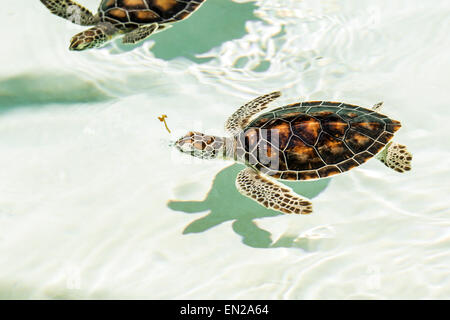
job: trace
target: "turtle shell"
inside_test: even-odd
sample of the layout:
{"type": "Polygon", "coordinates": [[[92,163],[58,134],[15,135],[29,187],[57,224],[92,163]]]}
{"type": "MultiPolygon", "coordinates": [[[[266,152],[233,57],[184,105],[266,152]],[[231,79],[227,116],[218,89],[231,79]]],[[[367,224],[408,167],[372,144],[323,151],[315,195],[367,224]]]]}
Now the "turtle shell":
{"type": "Polygon", "coordinates": [[[186,18],[202,4],[205,0],[117,0],[102,0],[99,9],[100,20],[112,23],[120,29],[133,29],[143,24],[148,24],[156,22],[161,24],[166,23],[175,22],[186,18]]]}
{"type": "Polygon", "coordinates": [[[237,158],[258,170],[279,179],[292,180],[305,180],[322,178],[341,173],[349,170],[365,162],[382,150],[401,126],[400,122],[369,109],[348,104],[324,101],[312,101],[289,105],[264,113],[249,123],[245,129],[237,136],[236,153],[237,158]]]}

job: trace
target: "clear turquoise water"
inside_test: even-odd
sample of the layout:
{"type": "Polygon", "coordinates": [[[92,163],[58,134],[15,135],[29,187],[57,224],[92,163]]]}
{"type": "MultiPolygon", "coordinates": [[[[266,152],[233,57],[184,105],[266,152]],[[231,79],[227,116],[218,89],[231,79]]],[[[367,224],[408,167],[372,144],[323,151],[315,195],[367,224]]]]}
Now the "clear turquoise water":
{"type": "MultiPolygon", "coordinates": [[[[100,50],[78,53],[68,51],[70,37],[82,29],[49,14],[39,2],[13,2],[0,15],[2,47],[0,58],[0,252],[0,298],[86,298],[339,299],[450,298],[450,236],[448,102],[450,63],[450,6],[448,1],[291,0],[251,1],[209,0],[189,19],[137,46],[126,47],[117,42],[100,50]],[[273,106],[304,100],[337,100],[368,107],[383,100],[385,113],[403,122],[395,140],[407,145],[414,155],[413,171],[403,175],[392,172],[375,160],[339,177],[312,182],[288,183],[296,192],[312,199],[315,212],[309,216],[286,216],[267,210],[237,193],[233,182],[242,165],[219,161],[204,162],[186,157],[169,147],[169,143],[191,129],[224,136],[223,122],[238,107],[258,95],[280,89],[284,94],[273,106]],[[171,135],[157,118],[166,113],[171,135]]],[[[79,0],[94,11],[97,0],[79,0]]]]}

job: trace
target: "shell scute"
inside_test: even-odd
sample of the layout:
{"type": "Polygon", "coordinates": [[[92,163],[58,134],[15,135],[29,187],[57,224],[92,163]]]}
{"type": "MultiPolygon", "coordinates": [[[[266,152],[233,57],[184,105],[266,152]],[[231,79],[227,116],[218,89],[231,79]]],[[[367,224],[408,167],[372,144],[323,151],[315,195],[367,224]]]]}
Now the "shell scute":
{"type": "Polygon", "coordinates": [[[318,169],[326,165],[322,160],[314,147],[307,145],[299,138],[295,136],[291,138],[291,139],[284,153],[286,157],[287,167],[288,165],[289,170],[293,170],[297,171],[318,169]]]}
{"type": "MultiPolygon", "coordinates": [[[[125,8],[129,10],[141,10],[148,9],[148,7],[144,0],[118,0],[118,6],[121,7],[125,8]]],[[[107,1],[110,2],[112,1],[107,1]]]]}
{"type": "Polygon", "coordinates": [[[326,106],[341,106],[342,104],[341,102],[325,101],[321,103],[321,105],[326,106]]]}
{"type": "Polygon", "coordinates": [[[280,150],[284,150],[288,143],[289,139],[292,135],[290,124],[291,123],[278,119],[273,122],[271,126],[266,129],[260,129],[261,136],[271,143],[271,144],[275,146],[280,150]]]}
{"type": "Polygon", "coordinates": [[[306,107],[320,105],[321,103],[321,101],[310,101],[306,102],[302,102],[301,105],[302,107],[306,107]]]}
{"type": "Polygon", "coordinates": [[[361,116],[356,119],[350,122],[350,126],[357,131],[362,133],[374,139],[377,139],[385,129],[385,123],[381,121],[378,119],[368,116],[361,116]]]}
{"type": "Polygon", "coordinates": [[[392,133],[385,131],[387,132],[382,133],[378,139],[376,140],[384,144],[386,144],[392,139],[393,135],[392,133]]]}
{"type": "MultiPolygon", "coordinates": [[[[283,111],[282,115],[281,115],[283,119],[287,119],[286,120],[291,122],[293,120],[298,116],[302,114],[294,109],[292,110],[289,109],[284,112],[283,111]]],[[[277,116],[277,113],[275,113],[275,116],[277,116]]]]}
{"type": "Polygon", "coordinates": [[[261,118],[259,118],[249,124],[249,126],[253,127],[257,127],[261,128],[265,125],[263,124],[267,124],[269,120],[273,119],[273,115],[271,114],[270,114],[265,117],[261,118]]]}
{"type": "Polygon", "coordinates": [[[320,177],[317,171],[299,171],[298,174],[298,180],[308,180],[319,179],[320,177]]]}
{"type": "Polygon", "coordinates": [[[372,113],[371,116],[375,117],[382,120],[389,120],[389,117],[385,116],[386,115],[381,114],[374,112],[376,113],[372,113]]]}
{"type": "Polygon", "coordinates": [[[270,175],[272,178],[277,179],[281,179],[281,177],[282,173],[280,172],[271,171],[267,174],[270,175]]]}
{"type": "Polygon", "coordinates": [[[263,166],[272,170],[277,171],[286,171],[287,169],[286,160],[283,152],[280,151],[277,147],[273,145],[269,142],[263,139],[260,139],[256,151],[252,154],[256,153],[258,161],[257,167],[263,166]]]}
{"type": "Polygon", "coordinates": [[[369,152],[373,154],[374,155],[376,154],[384,148],[385,144],[380,143],[378,142],[374,142],[374,144],[368,149],[366,150],[369,152]]]}
{"type": "Polygon", "coordinates": [[[109,10],[106,13],[108,16],[121,22],[128,22],[129,20],[126,10],[119,8],[113,8],[109,10]]]}
{"type": "Polygon", "coordinates": [[[144,22],[150,23],[160,18],[154,11],[148,10],[141,10],[139,11],[131,11],[129,12],[130,18],[133,21],[139,21],[142,23],[146,23],[144,22]]]}
{"type": "Polygon", "coordinates": [[[349,127],[348,123],[341,118],[337,115],[336,114],[332,114],[322,119],[321,118],[322,129],[329,134],[337,138],[342,138],[349,127]]]}
{"type": "Polygon", "coordinates": [[[295,171],[286,171],[281,174],[280,178],[286,180],[296,180],[298,179],[297,172],[295,171]]]}
{"type": "Polygon", "coordinates": [[[350,129],[347,133],[344,141],[349,148],[355,153],[359,153],[365,150],[367,150],[368,147],[373,144],[374,140],[368,136],[364,135],[353,129],[350,129]]]}
{"type": "Polygon", "coordinates": [[[359,111],[355,110],[350,110],[342,109],[335,112],[345,121],[351,121],[356,118],[362,115],[363,115],[363,113],[359,111]]]}
{"type": "Polygon", "coordinates": [[[353,159],[349,159],[345,161],[337,165],[337,166],[342,172],[347,171],[355,167],[359,166],[359,163],[357,162],[353,159]]]}
{"type": "Polygon", "coordinates": [[[291,123],[292,133],[297,136],[301,138],[304,142],[310,145],[314,145],[318,139],[321,129],[320,121],[306,114],[302,114],[295,119],[291,123]]]}
{"type": "Polygon", "coordinates": [[[321,178],[327,177],[341,173],[341,171],[335,166],[327,166],[318,170],[318,173],[321,178]]]}
{"type": "Polygon", "coordinates": [[[360,107],[356,105],[349,104],[343,103],[341,106],[342,108],[347,109],[359,109],[360,107]]]}
{"type": "Polygon", "coordinates": [[[386,126],[386,130],[389,132],[394,133],[401,128],[401,124],[400,122],[395,120],[390,120],[389,118],[389,121],[386,126]]]}
{"type": "Polygon", "coordinates": [[[360,164],[364,163],[368,160],[373,157],[373,154],[370,153],[366,151],[365,151],[356,155],[352,158],[360,164]]]}
{"type": "Polygon", "coordinates": [[[327,106],[314,106],[310,108],[309,109],[306,113],[311,116],[321,118],[331,114],[335,114],[339,109],[339,108],[327,106]]]}
{"type": "Polygon", "coordinates": [[[353,154],[344,143],[342,140],[337,139],[326,133],[322,132],[316,146],[316,148],[323,160],[327,164],[334,164],[339,163],[347,159],[352,158],[353,154]]]}
{"type": "Polygon", "coordinates": [[[118,28],[125,29],[134,25],[125,26],[124,23],[147,24],[155,22],[162,22],[160,23],[173,22],[186,18],[202,4],[205,0],[103,0],[99,7],[99,12],[101,19],[112,23],[118,27],[118,28]],[[123,15],[124,12],[126,16],[123,15]]]}
{"type": "Polygon", "coordinates": [[[258,134],[259,136],[259,129],[255,128],[250,128],[244,132],[243,139],[244,140],[243,143],[244,149],[251,152],[253,150],[257,147],[259,139],[258,134]]]}

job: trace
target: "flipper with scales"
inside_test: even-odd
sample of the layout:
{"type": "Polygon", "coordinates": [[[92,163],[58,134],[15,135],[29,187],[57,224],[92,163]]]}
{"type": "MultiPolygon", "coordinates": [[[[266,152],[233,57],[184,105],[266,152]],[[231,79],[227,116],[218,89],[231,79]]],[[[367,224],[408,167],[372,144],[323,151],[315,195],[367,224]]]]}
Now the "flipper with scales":
{"type": "Polygon", "coordinates": [[[225,129],[230,133],[234,135],[244,128],[246,124],[248,124],[251,117],[256,114],[268,107],[268,104],[276,99],[281,96],[281,92],[277,91],[267,94],[263,95],[249,102],[241,107],[228,118],[225,125],[225,129]]]}
{"type": "Polygon", "coordinates": [[[153,24],[141,26],[138,28],[128,33],[122,38],[122,42],[125,44],[134,44],[144,40],[145,39],[155,32],[158,28],[158,24],[156,23],[151,23],[153,24]]]}
{"type": "Polygon", "coordinates": [[[390,142],[377,156],[378,161],[379,160],[388,167],[396,171],[402,173],[411,170],[411,166],[412,154],[407,150],[406,146],[394,142],[390,142]]]}
{"type": "Polygon", "coordinates": [[[249,167],[247,167],[238,173],[236,180],[236,187],[240,193],[256,201],[267,208],[289,214],[307,214],[312,213],[312,204],[295,193],[289,188],[274,180],[268,178],[249,167]]]}
{"type": "Polygon", "coordinates": [[[70,21],[76,24],[87,26],[93,25],[96,23],[96,19],[94,15],[87,9],[81,5],[71,0],[40,0],[50,11],[52,13],[60,17],[70,21]]]}
{"type": "MultiPolygon", "coordinates": [[[[407,150],[406,146],[399,144],[395,142],[391,142],[375,157],[379,160],[389,168],[401,173],[411,170],[411,166],[412,154],[407,150]]],[[[374,105],[371,109],[377,112],[382,108],[383,102],[381,102],[374,105]]]]}

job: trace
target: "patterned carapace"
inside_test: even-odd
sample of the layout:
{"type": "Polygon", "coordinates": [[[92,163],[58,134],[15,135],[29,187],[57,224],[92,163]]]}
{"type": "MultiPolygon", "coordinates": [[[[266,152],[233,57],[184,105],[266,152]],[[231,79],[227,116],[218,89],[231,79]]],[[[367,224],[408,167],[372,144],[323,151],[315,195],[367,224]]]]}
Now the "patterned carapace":
{"type": "Polygon", "coordinates": [[[103,0],[99,8],[99,14],[102,21],[110,22],[120,29],[133,29],[142,24],[159,23],[169,23],[184,19],[190,15],[205,0],[103,0]]]}
{"type": "Polygon", "coordinates": [[[263,172],[275,178],[289,180],[305,180],[322,178],[347,171],[365,162],[381,151],[401,126],[400,122],[392,119],[375,111],[349,104],[323,101],[312,101],[293,104],[272,110],[261,115],[249,123],[243,131],[237,135],[236,158],[263,172]],[[270,164],[266,159],[271,159],[270,164]],[[271,164],[276,163],[275,167],[271,164]]]}

